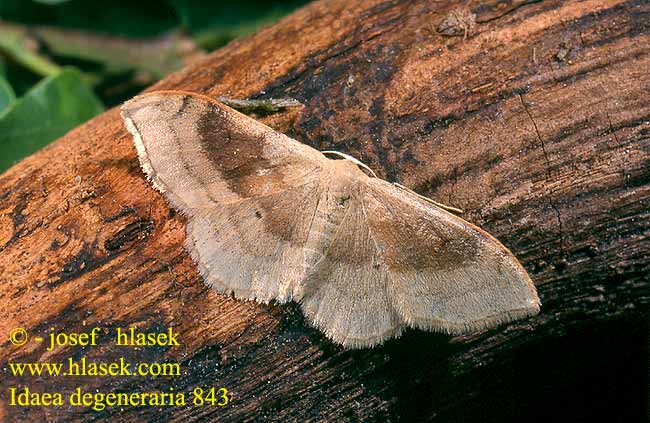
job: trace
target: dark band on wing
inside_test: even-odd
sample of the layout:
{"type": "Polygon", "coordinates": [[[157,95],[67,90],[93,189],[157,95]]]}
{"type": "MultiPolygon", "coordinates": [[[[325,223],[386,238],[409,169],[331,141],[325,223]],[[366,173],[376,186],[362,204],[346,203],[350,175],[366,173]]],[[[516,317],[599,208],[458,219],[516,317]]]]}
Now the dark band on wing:
{"type": "MultiPolygon", "coordinates": [[[[364,211],[368,214],[371,233],[378,244],[383,250],[382,257],[386,265],[394,271],[406,269],[418,271],[443,271],[449,269],[453,269],[475,260],[481,251],[480,239],[466,232],[467,228],[457,227],[438,219],[427,219],[427,215],[421,212],[411,212],[404,202],[400,203],[396,197],[387,195],[382,191],[376,192],[371,188],[370,193],[364,200],[364,211]]],[[[393,188],[389,185],[386,189],[393,188]]]]}

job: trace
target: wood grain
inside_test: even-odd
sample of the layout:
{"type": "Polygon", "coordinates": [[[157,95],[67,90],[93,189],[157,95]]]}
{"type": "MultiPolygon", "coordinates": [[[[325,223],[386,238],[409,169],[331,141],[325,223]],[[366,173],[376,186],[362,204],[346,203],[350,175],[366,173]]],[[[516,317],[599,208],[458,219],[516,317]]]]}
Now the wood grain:
{"type": "Polygon", "coordinates": [[[266,123],[315,148],[340,150],[360,158],[382,176],[439,201],[465,210],[463,217],[492,233],[518,257],[535,282],[542,301],[542,312],[533,318],[469,336],[452,338],[413,330],[380,348],[346,352],[306,325],[297,306],[262,305],[225,298],[205,288],[183,246],[185,222],[143,178],[133,144],[115,108],[94,119],[0,175],[0,387],[1,421],[502,421],[525,415],[534,420],[590,420],[637,421],[645,415],[650,261],[650,4],[642,0],[587,0],[580,2],[487,2],[469,5],[478,22],[466,37],[442,37],[435,29],[452,9],[465,7],[465,2],[335,1],[315,2],[253,35],[236,41],[157,84],[150,89],[179,89],[237,98],[296,97],[305,107],[267,118],[266,123]],[[77,406],[16,408],[8,405],[7,387],[26,384],[34,391],[109,391],[188,390],[198,386],[226,386],[233,394],[233,402],[225,408],[117,407],[98,412],[77,406]],[[71,356],[90,360],[179,361],[184,373],[176,378],[12,377],[6,368],[9,361],[60,362],[71,356]],[[46,337],[50,330],[77,332],[99,326],[109,331],[133,325],[151,332],[172,326],[180,335],[180,348],[118,348],[106,334],[96,347],[47,350],[44,344],[11,345],[5,335],[16,326],[46,337]]]}

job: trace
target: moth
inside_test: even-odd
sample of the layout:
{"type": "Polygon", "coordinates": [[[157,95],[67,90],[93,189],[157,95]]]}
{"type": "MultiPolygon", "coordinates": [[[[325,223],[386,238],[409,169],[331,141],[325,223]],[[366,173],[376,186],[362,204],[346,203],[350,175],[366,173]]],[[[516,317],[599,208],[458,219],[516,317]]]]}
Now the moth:
{"type": "Polygon", "coordinates": [[[398,335],[407,327],[461,335],[538,313],[541,303],[529,276],[509,250],[486,232],[403,187],[366,174],[353,160],[335,160],[206,96],[182,91],[159,91],[139,96],[125,103],[121,110],[125,125],[132,134],[142,169],[155,188],[164,194],[172,206],[187,217],[185,245],[207,284],[220,293],[263,303],[297,301],[310,322],[332,340],[349,348],[372,347],[398,335]]]}

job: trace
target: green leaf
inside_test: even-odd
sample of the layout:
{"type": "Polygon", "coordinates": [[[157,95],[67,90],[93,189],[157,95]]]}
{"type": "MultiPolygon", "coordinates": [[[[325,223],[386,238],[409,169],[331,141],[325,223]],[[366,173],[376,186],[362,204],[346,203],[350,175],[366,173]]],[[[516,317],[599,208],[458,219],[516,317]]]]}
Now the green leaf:
{"type": "Polygon", "coordinates": [[[60,137],[73,128],[84,122],[103,111],[103,106],[92,91],[82,79],[79,72],[73,69],[65,69],[59,74],[46,78],[31,89],[22,97],[13,102],[12,106],[0,117],[0,172],[5,170],[19,160],[33,153],[50,142],[60,137]]]}
{"type": "Polygon", "coordinates": [[[9,83],[0,75],[0,117],[7,111],[15,100],[15,95],[13,90],[9,83]]]}

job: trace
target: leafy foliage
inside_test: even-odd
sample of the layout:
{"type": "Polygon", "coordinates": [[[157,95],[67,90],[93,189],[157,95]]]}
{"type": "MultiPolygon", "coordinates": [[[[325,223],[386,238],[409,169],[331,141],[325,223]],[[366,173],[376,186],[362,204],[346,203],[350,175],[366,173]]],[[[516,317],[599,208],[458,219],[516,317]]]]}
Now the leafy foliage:
{"type": "Polygon", "coordinates": [[[103,105],[88,86],[82,81],[79,71],[72,69],[66,69],[57,75],[46,78],[35,86],[19,99],[10,101],[0,117],[0,170],[4,170],[20,159],[34,152],[51,141],[61,136],[71,129],[103,111],[103,105]]]}
{"type": "Polygon", "coordinates": [[[254,31],[261,25],[270,23],[303,4],[307,0],[247,0],[211,2],[200,0],[140,0],[136,2],[125,0],[0,0],[0,172],[103,110],[121,103],[169,72],[179,68],[199,55],[223,45],[232,39],[254,31]]]}

